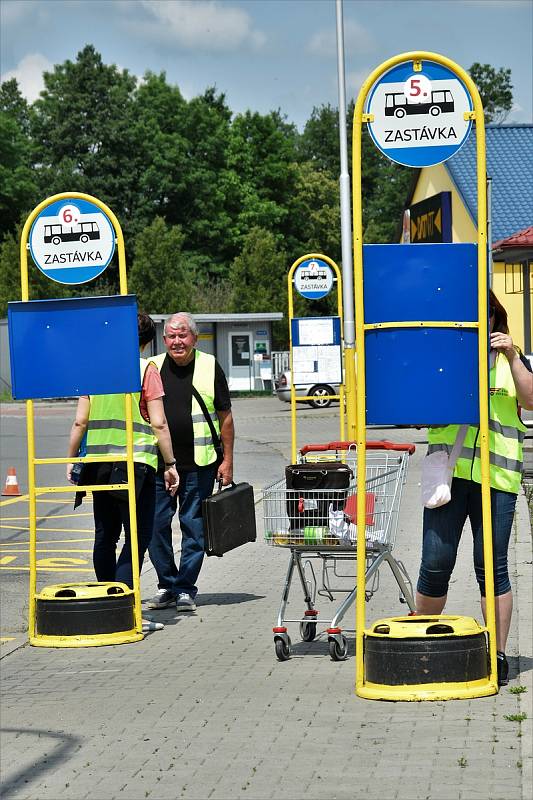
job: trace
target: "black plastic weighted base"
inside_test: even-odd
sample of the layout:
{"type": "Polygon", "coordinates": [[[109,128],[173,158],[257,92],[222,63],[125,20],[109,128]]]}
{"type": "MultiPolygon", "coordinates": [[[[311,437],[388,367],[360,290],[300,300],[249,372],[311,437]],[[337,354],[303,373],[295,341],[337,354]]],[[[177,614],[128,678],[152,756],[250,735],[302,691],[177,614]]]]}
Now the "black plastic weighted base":
{"type": "Polygon", "coordinates": [[[132,630],[135,626],[134,615],[134,594],[130,594],[85,598],[55,599],[51,600],[36,598],[36,631],[38,635],[47,636],[81,636],[123,632],[132,630]]]}
{"type": "Polygon", "coordinates": [[[486,640],[484,633],[465,636],[450,636],[406,638],[394,638],[365,636],[365,680],[372,683],[393,686],[409,684],[468,682],[486,678],[488,674],[488,658],[486,640]]]}

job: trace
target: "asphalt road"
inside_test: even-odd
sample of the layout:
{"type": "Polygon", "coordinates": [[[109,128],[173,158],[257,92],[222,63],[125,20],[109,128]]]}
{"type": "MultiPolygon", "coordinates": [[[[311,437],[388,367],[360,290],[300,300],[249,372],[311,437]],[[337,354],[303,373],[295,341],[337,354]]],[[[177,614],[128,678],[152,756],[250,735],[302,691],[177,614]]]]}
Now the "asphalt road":
{"type": "MultiPolygon", "coordinates": [[[[291,461],[290,406],[274,397],[236,398],[233,404],[236,429],[235,464],[235,481],[247,481],[254,486],[256,500],[260,500],[262,488],[282,477],[284,466],[291,461]]],[[[86,502],[74,512],[72,494],[50,495],[38,498],[38,586],[74,581],[93,579],[92,558],[93,523],[91,502],[86,502]]],[[[27,626],[28,594],[28,502],[23,498],[10,500],[1,506],[0,543],[1,602],[0,615],[0,638],[19,640],[27,626]]],[[[0,457],[0,473],[3,487],[8,467],[15,466],[21,493],[27,493],[26,404],[3,405],[0,427],[2,446],[0,457]]],[[[68,436],[75,409],[73,402],[35,403],[36,456],[41,457],[62,457],[66,453],[68,436]]],[[[301,405],[297,415],[297,446],[309,443],[333,441],[340,438],[338,405],[327,409],[313,409],[301,405]]],[[[419,445],[418,458],[425,452],[426,430],[388,428],[370,430],[367,438],[411,442],[419,445]]],[[[37,485],[65,486],[64,466],[45,465],[37,467],[37,485]]],[[[529,431],[526,446],[526,468],[533,476],[533,431],[529,431]]]]}

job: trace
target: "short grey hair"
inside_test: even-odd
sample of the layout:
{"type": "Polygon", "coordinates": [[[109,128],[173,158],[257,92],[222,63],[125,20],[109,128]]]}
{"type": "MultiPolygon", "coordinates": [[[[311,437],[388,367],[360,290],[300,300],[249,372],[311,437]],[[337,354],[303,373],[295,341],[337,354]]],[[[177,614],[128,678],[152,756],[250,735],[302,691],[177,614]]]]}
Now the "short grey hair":
{"type": "Polygon", "coordinates": [[[164,327],[164,335],[166,335],[167,327],[177,327],[176,321],[179,317],[187,325],[191,333],[196,337],[198,337],[199,333],[198,325],[192,315],[187,312],[176,312],[169,317],[165,322],[164,327]]]}

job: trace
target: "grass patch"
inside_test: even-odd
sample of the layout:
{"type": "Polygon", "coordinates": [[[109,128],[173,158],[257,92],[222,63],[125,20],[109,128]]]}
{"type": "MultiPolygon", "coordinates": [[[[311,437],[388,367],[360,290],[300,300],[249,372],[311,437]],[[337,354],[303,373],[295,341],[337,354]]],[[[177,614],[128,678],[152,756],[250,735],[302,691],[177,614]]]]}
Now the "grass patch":
{"type": "Polygon", "coordinates": [[[508,721],[515,721],[520,723],[527,719],[527,714],[523,712],[521,713],[505,715],[504,714],[504,718],[508,721]]]}
{"type": "Polygon", "coordinates": [[[530,524],[533,532],[533,480],[530,478],[526,478],[523,482],[524,493],[528,504],[530,520],[530,524]]]}
{"type": "Polygon", "coordinates": [[[508,691],[513,694],[518,695],[527,692],[527,687],[520,685],[521,686],[516,686],[510,687],[508,691]]]}

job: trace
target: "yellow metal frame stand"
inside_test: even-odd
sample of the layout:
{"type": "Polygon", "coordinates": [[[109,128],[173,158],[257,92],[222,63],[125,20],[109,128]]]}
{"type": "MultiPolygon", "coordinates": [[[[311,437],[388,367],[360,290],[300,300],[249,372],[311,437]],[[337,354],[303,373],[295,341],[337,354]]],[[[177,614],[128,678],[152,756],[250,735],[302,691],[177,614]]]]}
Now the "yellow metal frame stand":
{"type": "MultiPolygon", "coordinates": [[[[423,59],[448,67],[466,86],[473,101],[474,111],[465,113],[476,123],[477,173],[477,200],[478,320],[468,326],[479,331],[487,318],[487,218],[485,132],[483,108],[477,88],[468,73],[451,60],[439,54],[421,51],[400,54],[382,63],[366,79],[358,95],[353,117],[353,208],[355,323],[357,362],[356,409],[357,447],[357,512],[359,520],[365,519],[366,498],[365,483],[366,464],[365,357],[365,330],[374,329],[375,325],[365,325],[363,285],[362,180],[361,174],[362,158],[362,124],[373,120],[363,111],[366,98],[371,88],[380,76],[400,63],[412,61],[414,72],[420,71],[423,59]]],[[[365,636],[372,632],[365,630],[365,558],[366,554],[365,527],[360,524],[357,531],[356,666],[356,693],[363,698],[397,700],[439,700],[485,696],[497,693],[496,660],[496,636],[489,465],[488,414],[488,343],[485,335],[478,336],[479,401],[483,544],[486,584],[486,629],[489,640],[490,674],[487,679],[468,683],[448,683],[389,686],[371,684],[365,681],[364,658],[365,636]]],[[[421,322],[388,323],[390,327],[421,327],[421,322]]],[[[440,322],[439,327],[457,327],[456,323],[440,322]]],[[[434,323],[423,323],[431,327],[434,323]]]]}
{"type": "MultiPolygon", "coordinates": [[[[292,331],[292,321],[294,317],[294,298],[293,293],[294,273],[301,263],[310,259],[319,259],[325,261],[332,269],[335,275],[337,298],[337,313],[340,319],[341,331],[341,344],[343,340],[343,317],[342,284],[341,272],[338,266],[332,259],[325,255],[316,253],[309,253],[296,260],[292,265],[288,274],[288,301],[289,323],[289,352],[291,376],[291,454],[292,464],[297,462],[297,422],[296,407],[298,402],[309,402],[309,397],[305,395],[296,395],[294,381],[292,331]]],[[[338,399],[340,403],[340,440],[344,442],[345,434],[345,385],[343,380],[340,384],[339,395],[332,395],[324,396],[325,399],[338,399]]],[[[342,361],[343,371],[345,367],[344,351],[342,351],[342,361]]]]}
{"type": "MultiPolygon", "coordinates": [[[[36,589],[37,579],[36,556],[36,524],[37,520],[36,501],[38,495],[50,493],[78,492],[78,486],[36,486],[36,466],[46,464],[65,464],[73,462],[85,463],[107,461],[109,457],[88,456],[73,458],[35,458],[35,432],[33,400],[26,400],[29,510],[29,640],[31,645],[43,647],[80,647],[128,643],[143,640],[141,607],[134,480],[132,394],[128,392],[125,396],[125,414],[127,447],[125,456],[113,455],[114,461],[126,461],[128,482],[127,486],[129,507],[133,575],[134,613],[135,627],[129,631],[81,636],[64,636],[40,635],[36,630],[36,589]]],[[[22,232],[20,248],[21,280],[21,301],[29,301],[28,258],[28,237],[34,219],[49,205],[62,199],[79,199],[88,201],[99,207],[111,220],[115,232],[118,255],[120,295],[127,294],[126,266],[124,240],[120,224],[111,210],[100,200],[88,194],[73,192],[66,192],[49,197],[38,205],[31,213],[27,219],[22,232]]],[[[126,488],[124,484],[83,486],[86,491],[108,491],[126,488]]],[[[119,584],[126,594],[132,592],[127,586],[119,584]]],[[[89,583],[91,587],[99,586],[97,581],[89,583]]]]}

